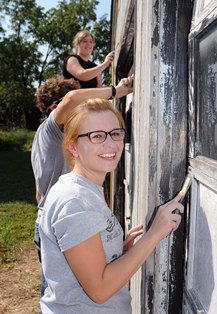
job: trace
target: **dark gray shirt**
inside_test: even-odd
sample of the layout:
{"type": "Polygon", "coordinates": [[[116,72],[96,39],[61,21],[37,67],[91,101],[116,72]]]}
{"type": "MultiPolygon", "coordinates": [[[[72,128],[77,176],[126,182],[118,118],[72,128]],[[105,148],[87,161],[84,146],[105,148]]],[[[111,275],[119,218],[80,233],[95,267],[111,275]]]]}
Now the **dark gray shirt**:
{"type": "Polygon", "coordinates": [[[41,197],[38,207],[43,210],[44,203],[48,193],[50,189],[58,180],[60,176],[68,171],[64,158],[62,150],[62,146],[63,134],[55,120],[54,115],[54,111],[52,111],[49,116],[39,127],[35,135],[32,147],[31,155],[31,159],[32,167],[36,183],[38,187],[41,197]]]}

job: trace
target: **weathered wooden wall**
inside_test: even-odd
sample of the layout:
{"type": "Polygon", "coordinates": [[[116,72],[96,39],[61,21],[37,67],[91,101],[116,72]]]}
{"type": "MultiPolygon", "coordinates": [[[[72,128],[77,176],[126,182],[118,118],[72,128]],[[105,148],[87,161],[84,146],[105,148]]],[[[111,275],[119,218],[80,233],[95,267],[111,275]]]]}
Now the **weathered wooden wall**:
{"type": "MultiPolygon", "coordinates": [[[[176,194],[180,188],[186,172],[187,164],[187,105],[188,101],[187,92],[188,78],[187,69],[188,35],[191,19],[192,1],[135,1],[112,1],[113,10],[112,21],[112,47],[116,52],[115,75],[116,81],[131,71],[135,72],[135,86],[132,107],[124,105],[124,110],[131,110],[130,120],[131,135],[126,145],[125,164],[125,209],[126,226],[133,226],[142,222],[147,226],[153,214],[156,207],[176,194]]],[[[183,225],[179,232],[162,242],[141,271],[136,274],[130,283],[130,287],[133,299],[133,313],[161,313],[178,313],[181,306],[182,272],[182,266],[183,242],[182,238],[183,230],[183,225]]],[[[124,211],[120,204],[116,211],[124,211]]]]}

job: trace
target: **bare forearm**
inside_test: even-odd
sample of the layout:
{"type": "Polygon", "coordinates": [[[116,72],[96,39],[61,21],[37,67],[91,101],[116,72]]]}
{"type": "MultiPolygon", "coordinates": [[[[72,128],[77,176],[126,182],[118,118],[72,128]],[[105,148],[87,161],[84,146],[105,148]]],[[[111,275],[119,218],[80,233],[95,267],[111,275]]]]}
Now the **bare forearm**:
{"type": "Polygon", "coordinates": [[[95,67],[88,69],[84,69],[76,73],[76,72],[69,69],[69,71],[73,76],[82,81],[88,81],[98,76],[107,68],[109,64],[103,63],[95,67]]]}
{"type": "Polygon", "coordinates": [[[155,236],[147,232],[131,249],[119,258],[106,266],[103,275],[101,283],[102,285],[99,291],[103,291],[102,298],[106,298],[103,301],[107,300],[115,293],[120,289],[126,285],[129,280],[136,272],[148,258],[155,248],[159,241],[155,236]]]}
{"type": "Polygon", "coordinates": [[[69,63],[69,64],[67,67],[67,71],[73,75],[76,79],[83,81],[87,81],[91,80],[96,77],[101,76],[101,73],[108,67],[110,63],[108,62],[103,62],[103,63],[92,68],[86,69],[82,68],[81,66],[77,67],[77,65],[73,63],[69,63]]]}
{"type": "Polygon", "coordinates": [[[36,194],[35,195],[37,203],[38,204],[41,198],[41,195],[38,188],[37,183],[36,184],[36,194]]]}
{"type": "MultiPolygon", "coordinates": [[[[110,87],[102,87],[100,88],[80,89],[69,92],[60,103],[58,106],[55,110],[55,116],[56,122],[60,125],[64,124],[66,120],[72,109],[82,102],[88,99],[95,98],[108,99],[111,97],[112,93],[112,88],[110,87]]],[[[115,98],[119,98],[124,96],[131,92],[132,92],[132,88],[130,88],[123,84],[116,87],[116,94],[115,98]]]]}
{"type": "MultiPolygon", "coordinates": [[[[72,103],[78,104],[87,99],[95,98],[108,99],[112,96],[112,88],[110,87],[100,87],[102,88],[92,89],[94,88],[86,89],[82,89],[71,92],[71,103],[74,102],[72,103]]],[[[127,95],[128,93],[132,92],[132,88],[127,87],[129,86],[122,85],[116,87],[116,94],[114,98],[116,98],[117,99],[127,95]]]]}
{"type": "Polygon", "coordinates": [[[91,98],[103,98],[108,99],[111,95],[111,88],[107,87],[108,88],[81,89],[75,90],[68,93],[60,103],[56,109],[55,110],[55,119],[58,124],[59,125],[63,125],[71,111],[79,104],[84,101],[91,98]]]}
{"type": "Polygon", "coordinates": [[[64,252],[66,258],[69,264],[83,288],[92,300],[97,303],[104,303],[118,291],[125,286],[128,281],[147,259],[161,238],[156,236],[150,230],[145,235],[141,237],[135,245],[119,258],[111,263],[106,264],[105,255],[101,239],[99,233],[64,252]]]}
{"type": "Polygon", "coordinates": [[[99,87],[101,88],[80,89],[69,93],[71,94],[70,97],[69,101],[71,105],[73,103],[75,106],[80,103],[88,99],[95,98],[109,99],[111,96],[112,90],[111,92],[111,87],[99,87]]]}
{"type": "Polygon", "coordinates": [[[97,87],[100,88],[102,87],[102,80],[101,75],[98,75],[97,78],[97,87]]]}
{"type": "Polygon", "coordinates": [[[183,205],[179,203],[180,197],[178,194],[174,199],[165,204],[160,207],[151,227],[146,234],[143,235],[131,249],[118,259],[112,263],[107,265],[104,269],[102,280],[103,284],[103,289],[105,289],[105,293],[106,297],[110,296],[126,284],[127,282],[146,260],[153,251],[159,242],[167,236],[172,230],[176,230],[179,225],[181,220],[181,216],[173,213],[174,208],[179,208],[182,213],[183,211],[183,205]]]}

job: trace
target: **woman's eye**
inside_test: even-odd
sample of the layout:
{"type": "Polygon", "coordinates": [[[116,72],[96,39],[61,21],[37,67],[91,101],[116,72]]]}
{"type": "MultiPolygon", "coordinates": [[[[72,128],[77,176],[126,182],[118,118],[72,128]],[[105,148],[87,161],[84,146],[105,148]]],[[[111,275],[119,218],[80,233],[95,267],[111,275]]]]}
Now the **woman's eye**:
{"type": "Polygon", "coordinates": [[[94,139],[101,139],[103,137],[102,134],[98,133],[94,134],[93,133],[91,137],[94,139]]]}
{"type": "Polygon", "coordinates": [[[121,133],[120,135],[120,132],[113,132],[112,135],[114,137],[120,137],[121,133]]]}

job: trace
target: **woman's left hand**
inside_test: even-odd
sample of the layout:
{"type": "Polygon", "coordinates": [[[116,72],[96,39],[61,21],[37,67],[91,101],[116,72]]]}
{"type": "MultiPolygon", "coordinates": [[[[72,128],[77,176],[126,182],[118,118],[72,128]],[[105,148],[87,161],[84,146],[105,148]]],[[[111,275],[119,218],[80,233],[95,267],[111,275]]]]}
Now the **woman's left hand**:
{"type": "Polygon", "coordinates": [[[126,238],[124,242],[123,250],[123,254],[127,252],[134,244],[134,240],[139,236],[143,234],[144,230],[143,229],[143,225],[141,225],[143,224],[139,225],[129,230],[127,234],[126,238]]]}

